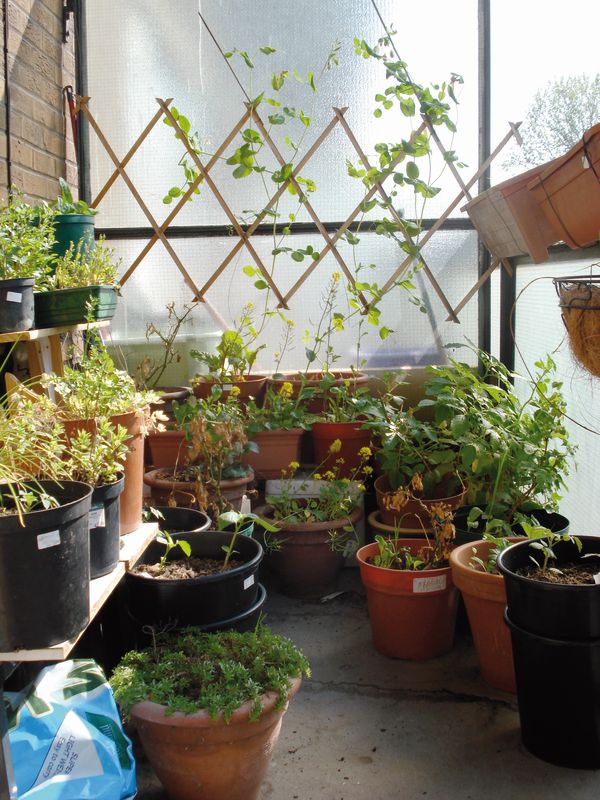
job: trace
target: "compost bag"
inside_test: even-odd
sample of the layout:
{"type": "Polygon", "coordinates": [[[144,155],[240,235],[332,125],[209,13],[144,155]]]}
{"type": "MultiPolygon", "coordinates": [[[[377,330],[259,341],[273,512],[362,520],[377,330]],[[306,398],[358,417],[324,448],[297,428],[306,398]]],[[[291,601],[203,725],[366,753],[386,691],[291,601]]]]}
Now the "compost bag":
{"type": "Polygon", "coordinates": [[[20,693],[5,693],[13,767],[19,800],[128,800],[136,795],[135,764],[130,741],[123,731],[113,695],[102,670],[93,660],[78,660],[65,661],[43,669],[34,682],[20,693]]]}

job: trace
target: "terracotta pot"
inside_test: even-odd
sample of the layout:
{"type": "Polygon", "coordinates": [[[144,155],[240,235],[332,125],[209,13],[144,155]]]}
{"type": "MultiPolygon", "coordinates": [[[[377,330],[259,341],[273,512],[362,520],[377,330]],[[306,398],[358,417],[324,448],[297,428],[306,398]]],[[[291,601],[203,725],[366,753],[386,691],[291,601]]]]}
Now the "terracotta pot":
{"type": "MultiPolygon", "coordinates": [[[[143,482],[151,488],[151,497],[154,505],[169,505],[170,501],[174,500],[177,506],[198,508],[198,503],[194,491],[194,483],[189,481],[180,481],[167,477],[165,468],[148,471],[143,477],[143,482]]],[[[251,470],[247,476],[229,480],[221,480],[220,485],[221,494],[231,505],[234,510],[240,510],[242,498],[247,491],[249,485],[254,479],[254,475],[251,470]]]]}
{"type": "Polygon", "coordinates": [[[352,476],[361,463],[360,448],[370,446],[371,430],[362,430],[360,422],[344,422],[340,423],[326,422],[314,422],[311,433],[313,441],[315,463],[319,465],[320,472],[339,467],[338,475],[340,478],[352,476]],[[330,446],[337,439],[341,440],[341,448],[339,452],[332,454],[328,453],[330,446]],[[341,465],[335,464],[338,458],[343,458],[345,462],[341,465]]]}
{"type": "MultiPolygon", "coordinates": [[[[452,649],[454,639],[458,594],[453,584],[450,567],[416,571],[387,569],[375,566],[368,561],[379,552],[378,543],[372,543],[360,548],[357,554],[362,580],[366,588],[370,620],[374,645],[378,652],[389,657],[416,660],[424,660],[442,655],[452,649]]],[[[422,540],[402,540],[401,546],[408,547],[414,553],[424,546],[422,540]]]]}
{"type": "Polygon", "coordinates": [[[189,462],[184,432],[176,430],[166,430],[166,431],[151,433],[148,436],[148,444],[150,451],[150,462],[155,468],[168,467],[176,464],[181,465],[187,465],[189,462]]]}
{"type": "MultiPolygon", "coordinates": [[[[271,692],[261,698],[262,712],[258,722],[248,720],[253,703],[248,702],[235,711],[227,725],[221,717],[212,720],[204,710],[188,715],[181,712],[166,715],[164,706],[147,701],[133,705],[131,714],[148,759],[172,800],[257,800],[278,737],[286,707],[279,710],[274,709],[278,694],[271,692]]],[[[297,678],[292,680],[287,702],[294,696],[300,687],[301,680],[297,678]]]]}
{"type": "Polygon", "coordinates": [[[539,263],[548,260],[548,246],[560,240],[560,233],[545,216],[536,199],[527,187],[530,181],[542,173],[552,162],[547,162],[499,184],[480,194],[460,210],[466,211],[488,249],[495,257],[504,258],[529,253],[534,262],[539,263]]]}
{"type": "MultiPolygon", "coordinates": [[[[273,522],[282,532],[268,534],[269,539],[279,541],[281,548],[266,553],[265,561],[278,579],[280,591],[285,595],[305,600],[316,600],[334,590],[338,576],[344,562],[344,554],[332,551],[330,544],[330,531],[340,531],[348,525],[353,525],[361,519],[363,511],[359,506],[348,517],[331,521],[312,523],[304,525],[273,522]]],[[[271,508],[266,505],[256,510],[257,515],[271,520],[271,508]]]]}
{"type": "MultiPolygon", "coordinates": [[[[410,500],[398,511],[386,508],[386,502],[392,493],[389,487],[387,476],[380,476],[374,483],[375,492],[381,520],[384,524],[392,526],[401,526],[405,528],[421,528],[427,530],[431,527],[431,520],[429,515],[416,500],[410,500]]],[[[466,494],[466,490],[458,494],[449,497],[421,498],[421,502],[428,508],[437,503],[443,503],[447,505],[454,511],[462,505],[466,494]]]]}
{"type": "Polygon", "coordinates": [[[382,522],[381,517],[381,512],[377,511],[373,511],[368,517],[367,521],[372,540],[375,535],[380,535],[386,538],[392,538],[397,534],[399,538],[406,539],[425,539],[427,535],[432,534],[433,530],[418,528],[398,528],[392,525],[388,525],[382,522]]]}
{"type": "MultiPolygon", "coordinates": [[[[272,377],[268,378],[269,385],[278,393],[284,383],[291,383],[293,390],[292,397],[296,398],[303,386],[318,389],[318,384],[323,377],[323,372],[310,372],[306,373],[293,372],[289,373],[283,373],[283,377],[272,377]]],[[[369,381],[369,377],[363,373],[354,373],[350,370],[334,370],[331,374],[335,377],[334,385],[338,386],[345,380],[351,380],[350,388],[353,392],[360,387],[365,387],[369,381]]],[[[321,396],[316,396],[307,403],[307,410],[313,414],[322,414],[326,409],[326,402],[321,396]]]]}
{"type": "Polygon", "coordinates": [[[245,454],[242,461],[254,470],[256,477],[262,479],[276,479],[281,477],[281,472],[293,461],[299,461],[300,442],[305,430],[301,427],[289,430],[266,430],[252,435],[251,440],[260,448],[258,453],[250,452],[245,454]]]}
{"type": "MultiPolygon", "coordinates": [[[[143,412],[132,412],[110,417],[110,421],[115,425],[121,425],[126,428],[130,438],[127,443],[129,450],[124,466],[123,471],[125,478],[124,489],[120,497],[120,536],[138,530],[141,524],[144,468],[144,443],[142,434],[143,412]]],[[[96,420],[91,419],[64,421],[65,433],[68,441],[79,430],[86,430],[94,433],[96,429],[96,420]]]]}
{"type": "Polygon", "coordinates": [[[221,400],[225,401],[229,396],[233,386],[238,387],[240,391],[237,399],[243,407],[246,401],[253,396],[259,406],[262,399],[266,385],[267,378],[263,376],[260,377],[251,377],[241,381],[236,381],[229,383],[221,383],[212,379],[203,379],[193,385],[192,390],[195,397],[203,399],[210,397],[212,389],[215,385],[219,385],[222,389],[221,400]]]}
{"type": "MultiPolygon", "coordinates": [[[[451,552],[450,561],[454,583],[461,592],[464,600],[475,647],[478,657],[482,676],[490,685],[508,692],[516,692],[513,658],[510,632],[504,621],[504,611],[506,607],[506,591],[502,575],[488,573],[472,568],[469,563],[475,554],[485,562],[492,547],[491,543],[480,540],[462,545],[451,552]]],[[[519,541],[520,537],[511,537],[509,541],[519,541]]]]}
{"type": "Polygon", "coordinates": [[[183,386],[171,386],[167,387],[157,387],[155,391],[160,394],[162,402],[151,404],[150,408],[152,412],[157,411],[161,411],[169,417],[169,419],[173,419],[172,404],[174,400],[180,403],[185,402],[191,393],[191,388],[183,386]]]}
{"type": "Polygon", "coordinates": [[[535,199],[549,223],[558,231],[558,237],[574,250],[597,242],[600,236],[600,124],[596,124],[585,132],[581,140],[563,156],[549,163],[544,170],[528,183],[527,187],[535,199]]]}

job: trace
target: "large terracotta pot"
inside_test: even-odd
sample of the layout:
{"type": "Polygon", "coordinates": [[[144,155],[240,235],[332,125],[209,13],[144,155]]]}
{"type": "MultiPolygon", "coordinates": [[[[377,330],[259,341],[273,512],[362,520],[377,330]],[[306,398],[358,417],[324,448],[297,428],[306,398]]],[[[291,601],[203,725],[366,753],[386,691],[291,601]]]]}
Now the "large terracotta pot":
{"type": "MultiPolygon", "coordinates": [[[[268,379],[269,385],[278,393],[284,383],[291,383],[293,392],[292,397],[297,398],[303,386],[318,389],[318,385],[323,377],[323,372],[292,372],[283,374],[283,376],[272,377],[268,379]]],[[[333,385],[340,386],[344,380],[349,380],[351,392],[368,384],[369,380],[367,374],[345,370],[335,370],[331,373],[335,379],[333,385]]],[[[316,396],[307,403],[307,410],[313,414],[322,414],[326,409],[326,402],[323,397],[316,396]]]]}
{"type": "Polygon", "coordinates": [[[238,400],[243,406],[250,397],[254,398],[259,406],[262,399],[266,385],[266,376],[260,377],[250,377],[242,381],[237,381],[230,383],[221,383],[215,380],[206,378],[199,381],[193,385],[192,390],[195,397],[202,399],[210,397],[212,390],[215,385],[220,385],[222,392],[220,399],[224,402],[229,396],[234,385],[239,389],[238,400]]]}
{"type": "Polygon", "coordinates": [[[537,175],[527,184],[527,188],[541,208],[549,224],[555,228],[559,238],[574,250],[597,242],[600,236],[600,123],[590,128],[583,136],[581,140],[563,156],[549,163],[541,173],[537,175]]]}
{"type": "MultiPolygon", "coordinates": [[[[207,712],[201,711],[187,715],[181,712],[166,715],[164,706],[148,701],[133,705],[131,714],[148,759],[172,800],[257,800],[270,760],[279,735],[283,716],[287,708],[275,710],[277,694],[271,691],[261,697],[262,711],[259,721],[251,722],[249,717],[253,702],[246,703],[234,712],[228,724],[220,717],[211,720],[207,712]]],[[[300,688],[301,678],[292,679],[288,702],[300,688]]]]}
{"type": "MultiPolygon", "coordinates": [[[[344,554],[332,550],[330,542],[330,531],[341,531],[345,527],[357,523],[362,517],[362,508],[357,507],[348,517],[331,521],[311,523],[304,525],[272,522],[280,528],[280,533],[269,533],[267,541],[277,541],[280,545],[279,549],[268,551],[264,560],[277,578],[279,590],[285,595],[305,600],[316,600],[334,590],[338,576],[344,562],[344,554]]],[[[256,509],[256,515],[271,519],[271,507],[265,506],[256,509]]]]}
{"type": "Polygon", "coordinates": [[[372,511],[367,518],[368,531],[372,540],[376,535],[380,535],[387,539],[397,537],[403,539],[414,539],[418,538],[424,541],[427,536],[433,536],[433,531],[430,529],[397,527],[383,523],[381,519],[381,512],[377,511],[372,511]]]}
{"type": "MultiPolygon", "coordinates": [[[[417,571],[388,569],[375,566],[368,561],[380,551],[377,543],[371,543],[359,549],[357,554],[362,580],[366,588],[370,621],[374,646],[378,652],[389,657],[416,660],[423,660],[442,655],[452,649],[454,639],[458,594],[453,584],[450,567],[417,571]]],[[[423,546],[423,540],[402,540],[401,546],[408,547],[415,555],[423,546]]]]}
{"type": "Polygon", "coordinates": [[[360,422],[343,422],[339,423],[327,422],[315,422],[312,427],[312,436],[314,448],[314,459],[321,471],[338,468],[338,478],[351,477],[360,465],[362,460],[359,454],[361,448],[369,446],[371,435],[370,430],[362,430],[360,422]],[[330,453],[329,449],[334,440],[341,440],[341,449],[335,453],[330,453]],[[335,463],[339,458],[343,458],[344,463],[340,465],[335,463]]]}
{"type": "Polygon", "coordinates": [[[264,479],[276,479],[281,477],[281,472],[293,461],[299,461],[300,442],[305,430],[301,428],[296,428],[289,430],[266,430],[252,435],[251,439],[259,448],[259,453],[249,452],[243,456],[243,463],[252,468],[257,478],[264,479]]]}
{"type": "MultiPolygon", "coordinates": [[[[481,540],[467,543],[453,550],[450,561],[454,583],[461,592],[464,600],[482,675],[489,684],[499,689],[515,693],[516,689],[511,640],[510,632],[504,621],[504,611],[506,607],[506,591],[502,575],[488,573],[475,569],[468,564],[475,555],[485,561],[493,544],[481,540]]],[[[520,541],[519,537],[511,537],[509,541],[520,541]]]]}
{"type": "MultiPolygon", "coordinates": [[[[143,482],[151,488],[151,497],[154,505],[168,505],[174,500],[177,506],[198,508],[198,502],[194,490],[194,483],[190,481],[184,481],[173,479],[173,469],[162,468],[149,471],[143,477],[143,482]]],[[[221,494],[231,505],[234,510],[240,510],[242,499],[254,477],[254,473],[250,471],[247,475],[239,478],[220,481],[221,494]]]]}
{"type": "MultiPolygon", "coordinates": [[[[392,494],[387,477],[381,475],[374,484],[381,520],[384,524],[392,526],[400,526],[404,528],[421,528],[426,530],[431,528],[431,520],[427,511],[422,507],[421,503],[411,499],[399,510],[389,509],[387,505],[392,494]]],[[[428,508],[437,503],[444,503],[453,511],[461,506],[466,494],[466,490],[458,494],[447,497],[442,496],[434,498],[420,498],[423,505],[428,508]]]]}
{"type": "MultiPolygon", "coordinates": [[[[129,451],[125,461],[123,471],[125,479],[124,488],[120,498],[120,535],[124,535],[138,529],[141,525],[144,466],[144,444],[142,432],[144,415],[141,411],[124,413],[110,417],[110,421],[115,425],[120,425],[126,428],[130,438],[127,443],[129,451]]],[[[96,429],[96,420],[91,419],[64,421],[65,433],[68,441],[79,430],[86,430],[94,433],[96,429]]]]}
{"type": "Polygon", "coordinates": [[[148,434],[148,444],[150,451],[150,463],[156,468],[167,467],[175,465],[186,465],[189,461],[184,432],[176,430],[167,430],[160,432],[156,432],[148,434]]]}

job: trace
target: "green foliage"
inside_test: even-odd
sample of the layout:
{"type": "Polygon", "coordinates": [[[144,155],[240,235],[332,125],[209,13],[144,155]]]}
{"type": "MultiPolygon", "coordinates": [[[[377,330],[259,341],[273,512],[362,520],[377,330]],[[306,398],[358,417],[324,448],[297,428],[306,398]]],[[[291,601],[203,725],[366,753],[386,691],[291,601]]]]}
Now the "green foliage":
{"type": "Polygon", "coordinates": [[[547,531],[543,538],[535,538],[529,545],[532,549],[536,550],[539,557],[529,556],[535,566],[539,568],[542,576],[546,576],[548,570],[557,574],[562,574],[560,570],[552,565],[556,563],[557,557],[554,550],[555,546],[560,542],[571,542],[575,544],[579,553],[582,549],[582,543],[580,539],[570,534],[563,534],[547,531]]]}
{"type": "Polygon", "coordinates": [[[276,692],[278,696],[277,708],[282,710],[286,701],[291,678],[311,675],[308,662],[297,648],[288,640],[271,632],[268,628],[261,626],[252,632],[242,633],[231,631],[205,634],[190,628],[159,642],[155,648],[140,652],[133,651],[126,654],[113,674],[110,683],[123,713],[127,718],[134,704],[148,700],[164,705],[169,713],[180,711],[188,714],[205,709],[213,719],[222,714],[225,722],[229,721],[234,711],[246,702],[252,702],[251,719],[258,720],[261,710],[260,697],[267,692],[276,692]]]}
{"type": "Polygon", "coordinates": [[[225,553],[225,558],[223,566],[223,571],[227,570],[230,561],[235,552],[235,544],[240,533],[251,524],[255,522],[259,522],[262,528],[268,532],[276,532],[278,529],[266,520],[252,513],[242,513],[235,511],[229,511],[220,514],[217,521],[218,530],[228,529],[233,525],[233,535],[228,545],[224,545],[222,549],[225,553]]]}
{"type": "Polygon", "coordinates": [[[52,223],[53,215],[46,206],[31,207],[25,203],[20,195],[13,191],[6,206],[0,209],[0,280],[34,277],[38,282],[48,273],[55,259],[52,249],[54,238],[52,223]]]}
{"type": "Polygon", "coordinates": [[[314,416],[308,413],[306,406],[308,401],[314,394],[314,389],[303,386],[295,398],[293,394],[293,389],[290,383],[284,382],[277,392],[272,386],[268,386],[261,407],[252,397],[247,403],[244,412],[245,428],[250,439],[255,434],[263,431],[290,430],[297,428],[310,429],[314,416]]]}
{"type": "Polygon", "coordinates": [[[325,412],[319,416],[319,420],[338,423],[347,422],[361,422],[366,423],[372,420],[381,418],[383,413],[383,400],[373,395],[368,387],[353,386],[354,378],[346,378],[340,382],[330,373],[325,373],[319,382],[316,394],[323,397],[325,401],[325,412]]]}
{"type": "MultiPolygon", "coordinates": [[[[240,381],[249,375],[259,353],[266,345],[253,349],[251,346],[258,335],[252,319],[252,305],[247,305],[243,310],[235,328],[223,332],[215,354],[191,350],[189,354],[206,367],[209,378],[221,382],[231,382],[240,381]]],[[[201,382],[202,376],[196,376],[195,382],[201,382]]]]}
{"type": "Polygon", "coordinates": [[[46,274],[36,282],[36,290],[41,291],[104,285],[116,286],[118,282],[118,268],[120,261],[113,262],[114,250],[106,246],[104,237],[100,237],[94,248],[90,249],[85,242],[80,242],[76,247],[72,242],[66,253],[56,261],[52,272],[46,274]]]}
{"type": "Polygon", "coordinates": [[[174,362],[178,364],[181,358],[175,346],[176,340],[183,326],[190,321],[190,317],[197,304],[184,305],[181,312],[177,312],[174,301],[166,305],[168,316],[167,330],[161,330],[152,322],[147,323],[145,335],[148,342],[156,338],[162,349],[162,359],[155,359],[147,356],[135,367],[135,378],[139,388],[156,389],[167,367],[174,362]]]}
{"type": "Polygon", "coordinates": [[[78,214],[85,215],[94,215],[98,212],[89,206],[85,201],[81,200],[75,201],[72,195],[71,189],[67,183],[63,178],[59,178],[60,193],[54,205],[55,210],[57,214],[66,215],[78,214]]]}
{"type": "Polygon", "coordinates": [[[156,537],[156,541],[161,544],[164,545],[165,549],[159,561],[161,572],[165,569],[169,554],[173,549],[178,548],[183,552],[186,557],[190,557],[191,553],[191,547],[188,541],[180,539],[174,540],[169,532],[165,530],[161,530],[156,537]]]}
{"type": "Polygon", "coordinates": [[[124,463],[129,450],[127,442],[130,438],[125,427],[120,425],[114,425],[105,417],[97,420],[94,432],[82,429],[70,438],[67,460],[65,470],[70,479],[85,482],[94,487],[106,485],[113,483],[117,480],[124,467],[124,463]]]}

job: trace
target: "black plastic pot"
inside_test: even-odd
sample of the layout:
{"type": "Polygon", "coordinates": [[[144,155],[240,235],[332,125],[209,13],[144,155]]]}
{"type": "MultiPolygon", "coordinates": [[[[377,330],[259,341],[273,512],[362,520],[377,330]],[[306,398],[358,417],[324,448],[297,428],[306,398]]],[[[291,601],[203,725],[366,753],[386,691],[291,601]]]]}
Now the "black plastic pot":
{"type": "Polygon", "coordinates": [[[600,769],[600,639],[581,641],[570,641],[538,636],[515,625],[505,612],[505,621],[511,631],[522,739],[527,750],[543,760],[559,766],[583,769],[600,769]]]}
{"type": "Polygon", "coordinates": [[[119,525],[120,521],[119,506],[119,499],[124,487],[124,475],[117,482],[97,487],[93,490],[89,518],[90,556],[90,578],[93,579],[109,573],[115,568],[119,560],[120,544],[119,525]]]}
{"type": "Polygon", "coordinates": [[[0,333],[4,332],[23,331],[31,329],[34,325],[34,297],[33,292],[34,278],[18,278],[16,279],[0,280],[0,333]]]}
{"type": "MultiPolygon", "coordinates": [[[[531,556],[540,559],[539,551],[532,548],[530,539],[512,545],[500,554],[497,565],[505,580],[508,612],[513,623],[531,633],[556,639],[585,640],[600,638],[600,584],[578,585],[552,584],[517,575],[516,570],[531,565],[531,556]]],[[[555,566],[560,569],[561,564],[577,561],[585,554],[600,554],[600,536],[581,536],[582,550],[579,554],[575,543],[571,541],[558,542],[553,548],[557,558],[555,566]]]]}
{"type": "Polygon", "coordinates": [[[165,530],[172,534],[184,532],[202,532],[208,530],[212,523],[210,517],[203,512],[195,509],[183,507],[173,507],[162,506],[154,508],[161,513],[163,518],[157,520],[160,531],[165,530]]]}
{"type": "Polygon", "coordinates": [[[23,515],[24,528],[17,515],[0,515],[0,651],[10,651],[22,648],[44,648],[63,642],[79,634],[89,622],[89,550],[88,519],[92,490],[87,484],[66,480],[59,485],[50,481],[28,484],[33,488],[41,488],[60,502],[60,508],[30,512],[23,515]]]}
{"type": "Polygon", "coordinates": [[[89,317],[92,321],[110,319],[115,315],[118,295],[116,287],[99,285],[83,287],[36,292],[34,296],[36,325],[40,327],[53,327],[85,323],[89,317]]]}
{"type": "MultiPolygon", "coordinates": [[[[477,506],[471,505],[460,507],[454,514],[454,522],[456,533],[455,542],[457,546],[470,542],[480,540],[483,535],[483,526],[478,525],[473,528],[469,528],[467,524],[467,518],[471,510],[477,506]]],[[[549,512],[543,509],[537,509],[526,513],[536,519],[539,525],[547,528],[553,532],[558,533],[568,533],[570,524],[569,519],[555,512],[549,512]]],[[[517,536],[524,535],[523,529],[519,524],[513,527],[513,535],[517,536]]]]}
{"type": "MultiPolygon", "coordinates": [[[[132,616],[143,624],[163,626],[169,624],[181,627],[188,625],[208,625],[228,620],[248,610],[256,603],[258,590],[256,574],[264,554],[261,545],[254,539],[239,535],[235,544],[235,559],[243,561],[242,565],[223,573],[189,579],[177,580],[144,577],[130,572],[126,573],[127,604],[132,616]]],[[[222,548],[230,543],[233,534],[226,532],[207,531],[187,538],[194,556],[224,559],[222,548]]],[[[152,542],[137,563],[153,564],[158,562],[165,549],[160,543],[152,542]]],[[[178,548],[170,552],[170,560],[177,560],[184,556],[178,548]]],[[[186,538],[184,533],[174,538],[186,538]]]]}

